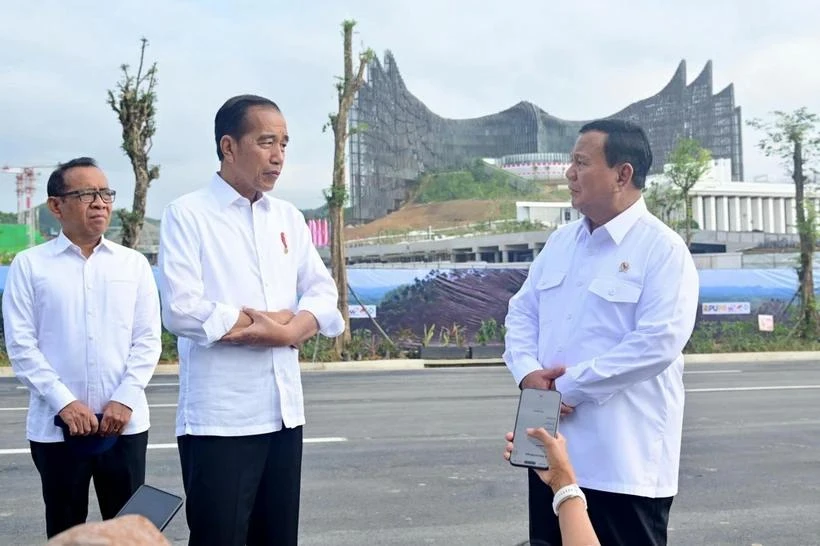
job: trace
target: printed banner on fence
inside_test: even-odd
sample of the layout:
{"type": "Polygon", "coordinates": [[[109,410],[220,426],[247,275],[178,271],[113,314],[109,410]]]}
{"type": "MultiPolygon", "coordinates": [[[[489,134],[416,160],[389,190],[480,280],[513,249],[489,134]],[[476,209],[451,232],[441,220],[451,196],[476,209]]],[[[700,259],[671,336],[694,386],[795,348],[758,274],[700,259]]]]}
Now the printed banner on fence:
{"type": "Polygon", "coordinates": [[[350,319],[368,319],[368,312],[370,317],[376,317],[376,305],[354,305],[350,304],[349,307],[349,315],[350,319]]]}
{"type": "Polygon", "coordinates": [[[751,314],[751,306],[750,302],[711,302],[702,304],[702,315],[732,315],[739,314],[746,315],[751,314]]]}

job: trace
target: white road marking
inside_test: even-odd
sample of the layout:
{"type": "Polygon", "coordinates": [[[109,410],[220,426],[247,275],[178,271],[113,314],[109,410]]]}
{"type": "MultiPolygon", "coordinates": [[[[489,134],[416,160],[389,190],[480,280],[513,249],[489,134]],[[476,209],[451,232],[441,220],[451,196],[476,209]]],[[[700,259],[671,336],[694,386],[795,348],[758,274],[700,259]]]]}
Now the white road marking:
{"type": "Polygon", "coordinates": [[[313,444],[316,443],[335,443],[348,442],[347,438],[343,437],[321,437],[317,438],[307,438],[303,440],[303,443],[313,444]]]}
{"type": "MultiPolygon", "coordinates": [[[[685,392],[690,393],[734,392],[767,391],[790,390],[809,390],[820,389],[820,385],[783,385],[779,386],[776,385],[772,386],[759,386],[737,387],[720,387],[698,388],[685,389],[685,392]]],[[[179,405],[175,403],[163,403],[159,404],[149,404],[149,408],[175,408],[179,405]]],[[[4,408],[0,408],[0,412],[7,411],[27,411],[28,407],[8,407],[4,408]]]]}
{"type": "MultiPolygon", "coordinates": [[[[347,438],[341,437],[318,437],[316,438],[306,438],[302,441],[306,444],[314,444],[335,443],[348,442],[347,438]]],[[[0,449],[0,455],[8,455],[29,454],[30,450],[27,448],[16,448],[14,449],[0,449]]],[[[163,443],[161,444],[149,444],[147,449],[151,450],[172,449],[177,449],[177,443],[163,443]]]]}
{"type": "Polygon", "coordinates": [[[791,390],[814,389],[820,389],[820,385],[794,385],[790,386],[768,386],[746,387],[730,387],[704,388],[686,389],[686,393],[700,393],[723,392],[761,391],[791,390]]]}
{"type": "MultiPolygon", "coordinates": [[[[149,408],[176,408],[178,404],[174,403],[165,403],[161,404],[149,404],[149,408]]],[[[27,411],[29,407],[8,407],[6,408],[0,408],[0,411],[27,411]]]]}
{"type": "MultiPolygon", "coordinates": [[[[147,387],[175,387],[179,386],[179,382],[161,382],[157,383],[149,383],[147,387]]],[[[26,390],[29,388],[25,386],[16,386],[16,390],[26,390]]]]}
{"type": "Polygon", "coordinates": [[[694,370],[690,371],[683,371],[684,375],[695,374],[726,374],[739,373],[743,373],[742,370],[694,370]]]}

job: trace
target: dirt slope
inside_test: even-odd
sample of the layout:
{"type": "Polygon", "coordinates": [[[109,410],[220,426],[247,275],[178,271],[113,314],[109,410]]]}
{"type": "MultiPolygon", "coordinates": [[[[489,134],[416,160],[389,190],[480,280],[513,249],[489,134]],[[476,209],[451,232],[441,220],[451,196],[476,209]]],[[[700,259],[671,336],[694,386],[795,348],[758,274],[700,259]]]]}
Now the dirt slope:
{"type": "Polygon", "coordinates": [[[454,227],[461,225],[508,218],[514,218],[514,205],[506,204],[502,201],[484,200],[456,200],[444,202],[425,204],[417,204],[409,205],[384,217],[367,224],[360,226],[346,228],[346,239],[351,240],[376,236],[380,234],[395,233],[418,229],[454,227]]]}

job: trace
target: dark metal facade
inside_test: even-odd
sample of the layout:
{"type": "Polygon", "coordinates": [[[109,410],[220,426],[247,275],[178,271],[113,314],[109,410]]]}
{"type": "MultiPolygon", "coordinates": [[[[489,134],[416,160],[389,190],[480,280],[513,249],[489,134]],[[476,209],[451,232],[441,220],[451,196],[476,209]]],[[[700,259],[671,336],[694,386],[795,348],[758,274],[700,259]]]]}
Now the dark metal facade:
{"type": "MultiPolygon", "coordinates": [[[[377,58],[368,67],[367,83],[360,89],[350,115],[350,124],[354,131],[350,138],[350,188],[353,222],[369,221],[394,211],[406,200],[413,181],[424,171],[457,167],[475,159],[521,153],[549,152],[566,153],[572,148],[579,129],[586,122],[563,120],[550,115],[532,103],[521,102],[502,112],[474,119],[452,120],[437,116],[407,90],[392,54],[388,51],[382,64],[377,58]]],[[[694,137],[717,158],[731,158],[733,180],[742,180],[741,112],[735,105],[732,84],[717,94],[712,93],[712,65],[709,61],[692,84],[686,85],[686,64],[682,61],[670,82],[658,94],[630,105],[609,117],[631,120],[647,130],[655,158],[652,173],[660,172],[667,157],[680,137],[694,137]]]]}

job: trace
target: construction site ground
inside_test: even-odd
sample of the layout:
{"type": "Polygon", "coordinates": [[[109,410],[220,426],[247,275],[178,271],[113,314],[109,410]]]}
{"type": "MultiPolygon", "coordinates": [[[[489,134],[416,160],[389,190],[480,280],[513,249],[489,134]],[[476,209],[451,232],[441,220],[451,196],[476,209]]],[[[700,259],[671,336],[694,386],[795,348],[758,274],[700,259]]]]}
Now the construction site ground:
{"type": "MultiPolygon", "coordinates": [[[[442,202],[419,204],[411,203],[392,213],[363,225],[346,227],[345,232],[346,241],[396,234],[417,230],[449,228],[490,221],[516,219],[515,200],[487,200],[464,199],[442,202]]],[[[537,200],[544,201],[560,201],[569,200],[568,192],[545,187],[544,192],[537,200]]]]}

